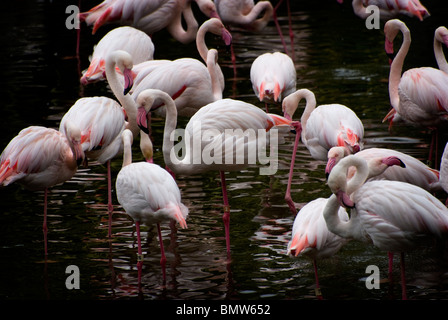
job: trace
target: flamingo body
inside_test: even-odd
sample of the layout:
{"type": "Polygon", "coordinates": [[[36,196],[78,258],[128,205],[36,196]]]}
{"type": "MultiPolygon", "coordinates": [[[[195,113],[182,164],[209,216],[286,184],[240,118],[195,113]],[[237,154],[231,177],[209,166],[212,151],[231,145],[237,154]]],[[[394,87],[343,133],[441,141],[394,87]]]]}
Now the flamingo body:
{"type": "MultiPolygon", "coordinates": [[[[346,244],[348,240],[336,235],[328,230],[323,214],[323,211],[327,203],[328,199],[322,198],[318,198],[306,204],[297,214],[293,226],[291,240],[288,244],[288,254],[295,256],[303,254],[313,259],[321,259],[330,257],[337,253],[342,246],[346,244]]],[[[346,210],[341,207],[338,212],[339,218],[343,221],[348,221],[348,216],[346,210]]]]}
{"type": "MultiPolygon", "coordinates": [[[[366,10],[367,7],[371,5],[376,6],[380,11],[380,16],[382,20],[388,20],[393,18],[399,15],[404,15],[412,17],[416,17],[421,20],[430,16],[428,10],[423,6],[419,0],[353,0],[352,4],[355,14],[364,19],[371,15],[370,10],[366,10]]],[[[342,3],[342,0],[338,0],[338,2],[342,3]]]]}
{"type": "Polygon", "coordinates": [[[86,84],[105,79],[105,62],[108,54],[117,50],[123,50],[129,53],[132,57],[134,65],[153,59],[154,53],[154,45],[150,37],[145,33],[132,27],[125,26],[116,28],[107,33],[98,43],[94,48],[93,54],[89,58],[90,64],[87,70],[83,71],[83,74],[81,78],[81,83],[86,84]]]}
{"type": "Polygon", "coordinates": [[[280,102],[282,98],[287,96],[296,90],[296,72],[294,64],[291,58],[286,54],[279,52],[275,52],[273,53],[266,53],[261,55],[255,59],[251,66],[250,73],[250,77],[253,89],[257,97],[262,101],[271,103],[276,102],[280,102]]]}
{"type": "Polygon", "coordinates": [[[80,147],[81,136],[79,132],[73,133],[73,129],[67,130],[67,136],[53,129],[37,126],[31,126],[20,131],[18,135],[12,139],[2,153],[0,159],[0,181],[1,185],[6,186],[14,182],[21,184],[26,188],[33,191],[44,190],[57,184],[62,183],[70,179],[76,173],[78,161],[82,159],[84,155],[80,147]]]}

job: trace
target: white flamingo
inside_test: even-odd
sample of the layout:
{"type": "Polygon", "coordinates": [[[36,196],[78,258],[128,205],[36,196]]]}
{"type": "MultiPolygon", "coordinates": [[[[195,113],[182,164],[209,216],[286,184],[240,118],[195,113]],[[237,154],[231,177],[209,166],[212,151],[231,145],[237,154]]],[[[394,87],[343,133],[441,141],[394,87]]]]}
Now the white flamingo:
{"type": "Polygon", "coordinates": [[[132,98],[126,93],[132,85],[132,58],[127,52],[118,50],[109,54],[106,60],[106,73],[108,82],[117,99],[122,103],[122,107],[116,100],[106,97],[92,97],[80,98],[76,102],[67,112],[61,120],[59,128],[60,132],[66,132],[66,123],[72,123],[78,127],[81,131],[82,136],[81,143],[87,159],[96,161],[102,164],[107,163],[108,199],[109,225],[108,235],[111,236],[111,229],[113,205],[112,204],[112,178],[111,173],[110,160],[122,152],[123,146],[121,138],[121,134],[124,129],[128,128],[132,130],[134,135],[138,135],[139,131],[136,121],[136,107],[132,98]],[[115,69],[116,65],[124,75],[126,88],[124,88],[119,81],[115,69]],[[125,113],[129,120],[125,121],[125,113]]]}
{"type": "Polygon", "coordinates": [[[423,237],[437,238],[446,237],[448,229],[448,210],[439,200],[422,188],[404,182],[381,180],[365,182],[369,174],[367,162],[360,157],[349,155],[340,161],[333,169],[328,179],[328,184],[333,194],[330,198],[324,211],[324,216],[329,230],[339,236],[372,244],[382,250],[401,253],[402,297],[406,300],[406,294],[404,264],[404,252],[415,248],[423,237]],[[351,209],[349,222],[342,221],[337,217],[340,205],[351,209]],[[347,183],[347,171],[350,166],[356,167],[356,172],[352,179],[347,183]]]}
{"type": "Polygon", "coordinates": [[[169,173],[156,164],[145,162],[132,163],[132,152],[131,148],[133,139],[132,131],[125,129],[122,134],[124,148],[123,159],[123,166],[117,176],[116,183],[116,191],[118,201],[125,211],[135,222],[138,245],[138,258],[139,284],[141,279],[141,272],[143,261],[140,232],[140,223],[149,226],[156,224],[158,233],[161,253],[161,258],[160,262],[162,267],[164,280],[166,259],[160,225],[164,221],[177,221],[182,228],[187,228],[186,220],[188,215],[188,209],[181,201],[181,196],[180,191],[175,181],[169,173]]]}
{"type": "Polygon", "coordinates": [[[84,153],[81,147],[81,132],[73,123],[67,123],[65,134],[50,128],[38,126],[30,126],[20,131],[19,134],[10,141],[0,156],[0,186],[6,186],[12,183],[17,183],[22,185],[27,189],[34,191],[39,191],[44,190],[44,216],[43,227],[45,251],[47,257],[47,199],[48,189],[53,186],[64,182],[72,178],[76,172],[79,164],[84,158],[84,153]]]}
{"type": "MultiPolygon", "coordinates": [[[[347,154],[355,153],[363,148],[364,127],[361,121],[352,109],[340,104],[331,104],[321,105],[316,108],[316,101],[314,93],[307,89],[300,89],[283,99],[282,107],[286,118],[291,119],[298,107],[299,103],[302,98],[306,98],[306,106],[301,117],[301,140],[310,152],[311,156],[317,160],[327,160],[328,150],[335,146],[342,146],[347,154]]],[[[295,213],[296,209],[291,197],[290,191],[295,160],[295,155],[300,137],[296,135],[292,157],[287,189],[285,199],[291,210],[295,213]]]]}
{"type": "MultiPolygon", "coordinates": [[[[440,190],[439,171],[431,168],[416,158],[402,152],[385,148],[369,148],[361,150],[354,156],[361,157],[367,161],[371,159],[380,157],[386,159],[389,157],[395,157],[400,159],[405,165],[404,167],[398,166],[392,166],[381,174],[369,178],[369,180],[389,180],[400,181],[410,183],[420,187],[428,191],[433,192],[440,190]]],[[[333,168],[345,155],[344,149],[340,147],[334,147],[328,151],[328,161],[325,170],[326,175],[328,176],[333,168]]],[[[347,176],[352,177],[355,172],[354,168],[350,168],[347,176]]]]}

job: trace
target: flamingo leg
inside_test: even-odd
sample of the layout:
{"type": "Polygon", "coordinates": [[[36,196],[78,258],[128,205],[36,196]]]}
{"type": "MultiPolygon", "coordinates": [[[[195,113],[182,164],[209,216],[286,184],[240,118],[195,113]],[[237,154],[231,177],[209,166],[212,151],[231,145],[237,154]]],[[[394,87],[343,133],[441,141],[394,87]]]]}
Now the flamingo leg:
{"type": "Polygon", "coordinates": [[[317,267],[317,263],[316,259],[313,259],[313,265],[315,276],[315,285],[316,283],[315,292],[316,296],[318,300],[322,300],[323,298],[320,287],[319,283],[317,267]]]}
{"type": "Polygon", "coordinates": [[[136,227],[137,238],[138,252],[137,259],[138,279],[138,283],[140,289],[141,281],[141,277],[143,261],[143,257],[141,245],[140,225],[140,221],[135,223],[136,227]]]}
{"type": "Polygon", "coordinates": [[[388,252],[388,268],[389,278],[389,282],[392,282],[393,263],[393,260],[394,256],[393,252],[388,252]]]}
{"type": "Polygon", "coordinates": [[[46,258],[48,253],[47,248],[47,233],[48,229],[47,224],[47,198],[48,190],[49,189],[45,188],[44,197],[44,216],[43,225],[44,243],[44,248],[45,256],[46,258]]]}
{"type": "Polygon", "coordinates": [[[295,163],[296,154],[298,147],[299,139],[300,141],[301,129],[300,124],[296,124],[296,135],[294,145],[291,162],[290,166],[290,170],[288,180],[287,190],[285,195],[285,199],[289,207],[294,214],[296,214],[297,210],[291,196],[291,187],[293,174],[295,163]]]}
{"type": "Polygon", "coordinates": [[[157,223],[157,230],[159,239],[161,254],[161,258],[160,262],[162,269],[163,277],[164,283],[166,279],[166,259],[164,247],[163,242],[160,225],[161,224],[157,223]]]}
{"type": "Polygon", "coordinates": [[[282,43],[285,53],[286,54],[288,55],[288,51],[283,35],[281,28],[278,21],[277,14],[277,10],[280,5],[283,1],[284,0],[280,0],[273,10],[273,19],[275,23],[276,27],[282,43]]]}
{"type": "Polygon", "coordinates": [[[109,239],[111,237],[112,223],[113,203],[112,205],[112,185],[111,168],[111,164],[110,160],[108,161],[107,162],[107,170],[108,178],[107,176],[108,184],[108,213],[109,217],[108,226],[108,235],[109,239]]]}
{"type": "Polygon", "coordinates": [[[404,252],[401,252],[401,278],[402,296],[402,300],[407,300],[406,286],[405,267],[405,259],[404,252]]]}
{"type": "Polygon", "coordinates": [[[227,251],[227,255],[230,256],[230,233],[229,229],[230,225],[230,208],[228,200],[227,191],[226,187],[225,172],[221,171],[220,172],[221,183],[222,189],[223,199],[224,209],[223,220],[225,228],[226,245],[227,251]]]}

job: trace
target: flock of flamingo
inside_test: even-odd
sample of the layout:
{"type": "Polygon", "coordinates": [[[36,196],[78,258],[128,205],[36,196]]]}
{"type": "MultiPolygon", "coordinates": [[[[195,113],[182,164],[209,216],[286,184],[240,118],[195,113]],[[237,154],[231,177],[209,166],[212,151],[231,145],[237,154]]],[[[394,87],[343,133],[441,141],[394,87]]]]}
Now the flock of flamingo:
{"type": "MultiPolygon", "coordinates": [[[[199,27],[189,0],[106,0],[79,17],[96,32],[104,23],[126,24],[107,33],[95,47],[90,59],[90,66],[83,73],[81,80],[82,85],[105,80],[116,98],[100,97],[82,97],[61,118],[59,129],[31,126],[24,129],[6,146],[0,157],[0,182],[3,187],[15,182],[31,190],[45,190],[43,231],[47,256],[47,189],[72,178],[79,165],[94,161],[107,165],[109,232],[110,238],[113,205],[110,161],[118,156],[123,156],[123,166],[116,178],[115,191],[119,203],[135,223],[138,246],[138,268],[140,277],[143,262],[139,224],[158,225],[162,267],[166,263],[159,223],[172,221],[187,229],[188,209],[182,202],[180,190],[176,182],[176,174],[189,175],[218,170],[221,179],[227,255],[230,255],[230,208],[226,188],[225,171],[238,171],[248,166],[248,159],[239,164],[219,163],[206,164],[196,157],[194,150],[187,148],[183,161],[175,162],[169,156],[175,146],[170,134],[176,129],[178,115],[190,119],[184,130],[194,137],[194,123],[199,120],[203,130],[212,129],[224,134],[227,129],[250,129],[270,131],[274,128],[288,128],[296,133],[285,201],[296,216],[287,250],[291,256],[306,255],[313,258],[318,289],[317,260],[332,256],[350,240],[366,242],[388,252],[391,262],[394,252],[401,253],[402,297],[406,299],[406,292],[403,253],[418,245],[422,237],[445,239],[448,233],[448,208],[432,194],[438,190],[448,191],[448,150],[442,157],[440,171],[411,156],[394,150],[363,147],[364,126],[353,110],[341,104],[317,105],[314,93],[307,89],[297,89],[295,64],[286,52],[265,53],[254,60],[250,73],[254,93],[266,106],[266,111],[247,102],[223,97],[224,77],[218,62],[218,50],[206,47],[205,34],[209,32],[221,37],[225,45],[231,45],[232,38],[229,26],[254,31],[262,30],[275,14],[282,0],[274,8],[269,1],[235,0],[193,0],[208,19],[199,27]],[[307,148],[314,159],[326,161],[327,184],[333,194],[328,199],[318,198],[297,211],[291,192],[295,155],[300,142],[307,148]],[[164,28],[180,43],[195,41],[202,61],[190,58],[171,60],[154,60],[154,45],[150,36],[164,28]],[[162,150],[166,169],[153,162],[152,133],[151,127],[151,112],[165,118],[162,150]],[[147,161],[132,162],[132,143],[139,136],[141,153],[147,161]],[[282,104],[283,115],[267,113],[270,103],[282,104]],[[303,98],[307,104],[299,121],[292,118],[303,98]]],[[[411,43],[410,32],[403,22],[394,18],[400,13],[423,19],[430,15],[418,0],[353,0],[354,11],[358,14],[370,4],[378,5],[384,20],[385,48],[391,59],[390,64],[389,91],[392,109],[385,119],[393,122],[401,120],[413,125],[436,129],[448,119],[448,65],[443,54],[443,45],[448,46],[448,30],[442,26],[435,31],[434,48],[439,68],[416,68],[402,72],[403,64],[411,43]],[[394,40],[399,32],[404,36],[400,49],[394,54],[394,40]]],[[[225,142],[247,148],[253,142],[241,137],[225,142]]],[[[221,137],[201,142],[201,148],[215,148],[221,137]]],[[[219,146],[223,160],[226,156],[226,147],[219,146]]]]}

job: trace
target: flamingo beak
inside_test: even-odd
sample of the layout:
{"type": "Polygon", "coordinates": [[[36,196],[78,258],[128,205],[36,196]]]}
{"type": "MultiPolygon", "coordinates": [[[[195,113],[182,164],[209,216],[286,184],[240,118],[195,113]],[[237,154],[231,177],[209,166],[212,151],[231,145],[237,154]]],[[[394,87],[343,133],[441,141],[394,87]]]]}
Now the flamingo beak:
{"type": "Polygon", "coordinates": [[[327,181],[329,176],[331,172],[331,171],[336,164],[336,158],[332,158],[328,159],[325,170],[326,179],[327,181]]]}
{"type": "Polygon", "coordinates": [[[131,89],[133,85],[133,75],[131,69],[125,69],[123,73],[124,79],[124,91],[123,93],[124,95],[128,94],[131,89]]]}
{"type": "Polygon", "coordinates": [[[226,29],[224,28],[222,31],[222,38],[224,41],[226,45],[226,46],[230,46],[232,42],[232,36],[230,32],[226,29]]]}
{"type": "Polygon", "coordinates": [[[148,114],[150,117],[150,112],[147,113],[144,107],[140,107],[138,108],[137,119],[137,124],[138,126],[144,133],[149,134],[148,121],[148,114]]]}
{"type": "Polygon", "coordinates": [[[382,162],[388,166],[392,166],[397,165],[403,168],[406,168],[406,166],[404,162],[400,159],[398,157],[390,156],[391,157],[387,157],[383,159],[382,158],[382,162]]]}

